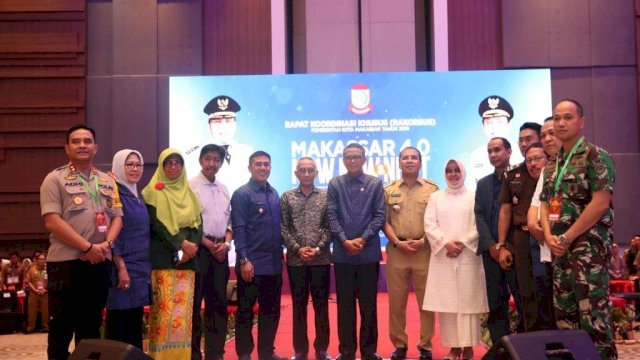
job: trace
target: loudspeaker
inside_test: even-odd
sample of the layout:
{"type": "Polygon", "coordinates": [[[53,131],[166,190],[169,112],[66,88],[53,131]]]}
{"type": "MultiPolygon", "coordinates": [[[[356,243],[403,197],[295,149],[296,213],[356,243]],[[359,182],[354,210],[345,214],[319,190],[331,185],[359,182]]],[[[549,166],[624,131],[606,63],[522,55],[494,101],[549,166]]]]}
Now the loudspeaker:
{"type": "Polygon", "coordinates": [[[104,339],[82,339],[68,360],[152,360],[152,358],[139,349],[129,344],[117,341],[104,339]]]}
{"type": "Polygon", "coordinates": [[[536,360],[540,359],[569,360],[599,360],[600,356],[587,332],[583,330],[545,330],[504,336],[497,342],[483,358],[485,360],[493,359],[508,360],[536,360]]]}

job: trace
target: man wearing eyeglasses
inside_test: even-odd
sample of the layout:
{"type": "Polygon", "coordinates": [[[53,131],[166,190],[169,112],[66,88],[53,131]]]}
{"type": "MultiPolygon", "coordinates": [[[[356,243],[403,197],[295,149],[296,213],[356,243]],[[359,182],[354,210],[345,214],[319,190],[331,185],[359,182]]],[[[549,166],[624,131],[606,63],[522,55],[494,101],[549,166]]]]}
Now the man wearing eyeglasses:
{"type": "MultiPolygon", "coordinates": [[[[513,108],[505,98],[497,95],[492,95],[483,99],[480,103],[478,109],[478,113],[482,119],[483,131],[486,137],[487,141],[496,137],[508,138],[508,134],[510,126],[510,122],[514,114],[513,108]]],[[[466,186],[472,189],[475,188],[477,181],[486,176],[494,172],[494,168],[488,160],[487,153],[486,144],[483,145],[473,150],[471,154],[471,165],[468,169],[468,174],[467,178],[472,180],[466,186]]]]}
{"type": "MultiPolygon", "coordinates": [[[[552,278],[552,259],[549,246],[545,243],[544,234],[541,227],[540,220],[540,209],[541,205],[540,198],[544,182],[544,177],[542,172],[538,178],[537,184],[527,216],[527,223],[531,234],[539,246],[532,245],[533,257],[533,271],[538,289],[538,294],[540,315],[543,319],[542,321],[548,322],[550,328],[556,328],[553,305],[552,278]],[[536,250],[539,252],[536,258],[536,250]]],[[[541,129],[541,137],[542,147],[547,158],[547,162],[554,161],[558,153],[562,146],[562,141],[555,136],[553,117],[548,117],[545,120],[541,129]]]]}
{"type": "Polygon", "coordinates": [[[330,235],[326,215],[327,194],[325,190],[317,189],[314,185],[317,169],[315,161],[308,157],[302,157],[297,163],[295,172],[300,184],[299,188],[286,191],[280,199],[282,237],[287,249],[287,268],[293,304],[293,346],[295,353],[291,360],[304,360],[308,359],[309,345],[307,330],[307,309],[310,292],[315,315],[315,340],[313,344],[316,360],[327,360],[331,358],[327,353],[329,341],[329,326],[328,303],[330,288],[330,235]]]}
{"type": "Polygon", "coordinates": [[[362,360],[377,360],[382,358],[377,353],[377,287],[380,261],[382,258],[379,233],[384,224],[386,207],[382,182],[376,177],[365,174],[363,168],[366,161],[365,149],[361,144],[351,143],[343,150],[343,163],[347,170],[347,174],[337,176],[330,181],[327,192],[327,215],[332,235],[338,309],[338,321],[339,355],[336,360],[354,360],[358,342],[356,323],[356,301],[359,307],[360,319],[360,352],[362,360]]]}
{"type": "MultiPolygon", "coordinates": [[[[247,169],[249,158],[253,151],[251,146],[236,141],[235,137],[237,129],[237,113],[242,109],[237,101],[226,95],[219,95],[210,100],[204,107],[203,112],[207,115],[208,123],[208,128],[212,138],[206,144],[212,143],[222,147],[226,150],[224,161],[224,166],[221,167],[217,175],[218,179],[227,186],[230,194],[247,181],[250,175],[247,169]]],[[[188,176],[192,177],[200,171],[198,155],[203,145],[199,145],[185,151],[186,157],[186,168],[188,176]]]]}
{"type": "MultiPolygon", "coordinates": [[[[526,161],[505,171],[499,198],[501,204],[498,221],[498,242],[503,245],[507,245],[507,237],[513,231],[513,250],[500,252],[499,264],[505,270],[515,267],[516,275],[524,310],[524,321],[525,331],[531,331],[544,329],[538,320],[538,305],[535,288],[535,282],[532,267],[530,234],[527,224],[527,214],[536,185],[537,179],[532,177],[527,170],[526,161]]],[[[541,124],[526,121],[520,128],[518,144],[523,158],[527,149],[532,143],[539,143],[541,124]]]]}

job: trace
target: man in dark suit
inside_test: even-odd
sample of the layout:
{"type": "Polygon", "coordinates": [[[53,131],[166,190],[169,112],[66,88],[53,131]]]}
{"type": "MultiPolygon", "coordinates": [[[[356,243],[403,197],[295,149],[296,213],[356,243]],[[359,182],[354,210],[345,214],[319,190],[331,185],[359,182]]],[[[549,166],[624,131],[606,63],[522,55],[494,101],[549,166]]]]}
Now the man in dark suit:
{"type": "MultiPolygon", "coordinates": [[[[498,196],[502,185],[503,173],[509,165],[509,160],[512,152],[511,145],[507,139],[500,137],[493,137],[487,145],[488,156],[491,164],[494,168],[494,173],[484,177],[478,181],[476,190],[475,201],[476,226],[480,236],[477,254],[482,255],[484,263],[489,310],[488,326],[492,341],[495,343],[503,336],[511,333],[509,312],[509,297],[513,295],[518,313],[522,314],[523,306],[518,291],[515,270],[502,270],[499,264],[500,252],[506,251],[505,247],[498,243],[498,221],[500,206],[498,196]]],[[[517,331],[523,331],[524,325],[521,316],[519,316],[517,331]]]]}

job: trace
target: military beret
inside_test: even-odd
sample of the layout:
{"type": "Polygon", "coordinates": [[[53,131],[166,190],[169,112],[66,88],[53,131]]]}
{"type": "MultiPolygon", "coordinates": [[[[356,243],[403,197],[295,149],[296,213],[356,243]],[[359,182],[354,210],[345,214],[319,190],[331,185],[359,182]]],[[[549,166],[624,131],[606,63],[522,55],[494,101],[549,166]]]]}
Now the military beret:
{"type": "Polygon", "coordinates": [[[513,117],[514,113],[512,108],[508,101],[502,97],[495,95],[491,95],[482,100],[479,106],[478,111],[480,116],[484,118],[494,116],[506,116],[509,120],[513,117]]]}
{"type": "Polygon", "coordinates": [[[241,110],[240,105],[232,98],[228,96],[224,95],[219,96],[215,97],[207,103],[203,110],[204,113],[208,115],[235,115],[235,113],[241,110]]]}

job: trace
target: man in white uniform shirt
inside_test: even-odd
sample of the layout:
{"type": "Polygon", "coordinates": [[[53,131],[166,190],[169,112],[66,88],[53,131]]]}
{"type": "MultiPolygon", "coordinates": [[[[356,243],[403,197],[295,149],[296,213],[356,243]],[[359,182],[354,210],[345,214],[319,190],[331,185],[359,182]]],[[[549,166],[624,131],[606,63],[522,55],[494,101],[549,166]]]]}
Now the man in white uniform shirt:
{"type": "MultiPolygon", "coordinates": [[[[225,149],[225,155],[222,162],[226,165],[220,169],[217,175],[220,180],[227,186],[230,194],[247,181],[250,175],[247,169],[250,155],[254,152],[253,148],[249,145],[241,143],[236,140],[237,124],[237,114],[241,109],[240,105],[232,98],[226,95],[219,95],[210,100],[202,110],[207,115],[208,127],[211,137],[207,143],[217,144],[225,149]]],[[[203,145],[199,145],[190,148],[185,151],[186,156],[185,163],[188,175],[192,176],[199,170],[196,155],[203,145]]]]}
{"type": "MultiPolygon", "coordinates": [[[[508,101],[502,97],[497,95],[492,95],[483,99],[480,103],[478,109],[478,113],[482,119],[483,132],[488,141],[496,137],[508,138],[510,122],[514,114],[514,110],[508,101]]],[[[468,180],[466,186],[471,189],[475,188],[478,181],[482,178],[490,174],[494,173],[494,168],[491,164],[487,155],[487,148],[485,144],[473,150],[470,159],[470,165],[467,177],[468,180]]]]}
{"type": "Polygon", "coordinates": [[[192,348],[192,359],[202,360],[200,345],[202,333],[202,321],[199,315],[203,297],[205,304],[204,322],[205,350],[205,360],[217,360],[223,358],[227,327],[227,309],[226,288],[230,273],[227,256],[233,236],[230,225],[230,196],[225,185],[218,180],[216,176],[225,158],[225,149],[219,145],[209,144],[201,148],[199,159],[201,170],[195,177],[190,180],[190,185],[199,198],[202,210],[203,237],[197,257],[198,265],[195,285],[192,348]]]}

